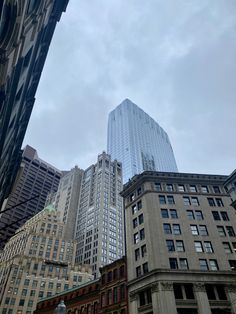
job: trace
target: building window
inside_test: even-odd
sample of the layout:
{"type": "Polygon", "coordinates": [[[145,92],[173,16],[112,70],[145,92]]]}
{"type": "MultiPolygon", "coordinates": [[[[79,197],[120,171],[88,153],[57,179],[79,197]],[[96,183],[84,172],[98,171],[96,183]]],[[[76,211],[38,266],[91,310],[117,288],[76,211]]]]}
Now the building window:
{"type": "Polygon", "coordinates": [[[162,218],[169,218],[168,211],[167,209],[161,209],[161,214],[162,218]]]}
{"type": "Polygon", "coordinates": [[[141,215],[138,216],[139,224],[142,224],[144,222],[144,218],[142,213],[141,215]]]}
{"type": "Polygon", "coordinates": [[[166,190],[169,192],[173,192],[173,185],[171,184],[166,184],[166,190]]]}
{"type": "Polygon", "coordinates": [[[234,230],[232,226],[226,226],[226,230],[229,236],[235,236],[235,234],[234,230]]]}
{"type": "Polygon", "coordinates": [[[197,192],[196,187],[195,185],[190,185],[190,192],[194,192],[193,193],[197,192]]]}
{"type": "Polygon", "coordinates": [[[224,221],[229,221],[229,218],[227,212],[223,211],[219,212],[221,213],[221,216],[224,221]]]}
{"type": "Polygon", "coordinates": [[[184,252],[185,250],[184,246],[184,242],[181,240],[176,240],[176,251],[179,252],[184,252]]]}
{"type": "Polygon", "coordinates": [[[191,226],[191,231],[192,235],[198,235],[198,230],[197,225],[191,225],[190,228],[191,226]]]}
{"type": "Polygon", "coordinates": [[[136,218],[134,219],[133,220],[133,228],[136,228],[138,225],[138,219],[136,218]]]}
{"type": "Polygon", "coordinates": [[[115,305],[118,301],[118,291],[117,287],[114,287],[113,290],[113,301],[115,305]]]}
{"type": "Polygon", "coordinates": [[[132,214],[134,214],[138,211],[137,206],[136,204],[132,206],[132,214]]]}
{"type": "Polygon", "coordinates": [[[171,225],[169,224],[163,224],[164,233],[167,234],[171,234],[172,233],[171,230],[171,225]]]}
{"type": "Polygon", "coordinates": [[[230,245],[229,242],[223,242],[223,245],[225,253],[232,253],[232,250],[230,245]]]}
{"type": "Polygon", "coordinates": [[[189,220],[194,220],[195,219],[194,214],[192,210],[187,210],[186,213],[187,211],[187,216],[189,220]]]}
{"type": "Polygon", "coordinates": [[[226,236],[226,234],[223,226],[217,226],[217,229],[220,236],[222,237],[226,236]]]}
{"type": "Polygon", "coordinates": [[[215,271],[219,269],[218,266],[218,264],[216,260],[215,259],[211,259],[209,260],[210,270],[211,270],[215,271]]]}
{"type": "Polygon", "coordinates": [[[207,236],[208,235],[208,231],[206,225],[199,225],[199,234],[203,236],[207,236]]]}
{"type": "Polygon", "coordinates": [[[140,240],[141,240],[145,239],[145,235],[144,228],[140,230],[140,240]]]}
{"type": "Polygon", "coordinates": [[[19,306],[24,306],[25,300],[24,299],[20,299],[19,304],[19,306]]]}
{"type": "Polygon", "coordinates": [[[141,247],[141,251],[142,257],[145,257],[147,253],[146,244],[142,246],[141,247]]]}
{"type": "Polygon", "coordinates": [[[191,202],[193,206],[199,206],[199,201],[197,197],[191,197],[191,202]]]}
{"type": "Polygon", "coordinates": [[[173,234],[178,235],[182,234],[181,233],[180,225],[178,224],[173,224],[173,234]]]}
{"type": "Polygon", "coordinates": [[[206,254],[207,253],[213,253],[214,252],[213,249],[212,245],[210,241],[204,241],[204,246],[206,254]]]}
{"type": "Polygon", "coordinates": [[[159,203],[162,204],[166,204],[166,200],[164,195],[159,195],[159,203]]]}
{"type": "Polygon", "coordinates": [[[178,188],[179,192],[185,192],[185,188],[184,185],[178,185],[178,188]]]}
{"type": "Polygon", "coordinates": [[[140,277],[142,275],[141,270],[141,266],[137,266],[139,267],[136,267],[136,277],[140,277]]]}
{"type": "Polygon", "coordinates": [[[183,197],[183,199],[184,205],[188,206],[191,205],[190,200],[190,198],[188,197],[183,197]]]}
{"type": "Polygon", "coordinates": [[[201,189],[202,193],[208,193],[208,187],[206,186],[201,186],[201,189]]]}
{"type": "Polygon", "coordinates": [[[195,216],[197,220],[203,220],[204,219],[203,216],[202,211],[198,210],[195,211],[195,216]]]}
{"type": "Polygon", "coordinates": [[[206,261],[206,259],[199,259],[200,269],[200,270],[205,271],[209,270],[208,269],[207,259],[206,261]]]}
{"type": "Polygon", "coordinates": [[[221,220],[219,213],[216,211],[212,211],[212,213],[214,220],[221,220]]]}
{"type": "Polygon", "coordinates": [[[135,260],[137,261],[140,257],[140,249],[139,248],[135,250],[135,260]]]}
{"type": "Polygon", "coordinates": [[[110,288],[108,291],[108,305],[112,304],[112,291],[110,288]]]}
{"type": "Polygon", "coordinates": [[[170,205],[175,204],[174,197],[172,196],[167,196],[167,200],[168,204],[172,204],[170,205]]]}
{"type": "Polygon", "coordinates": [[[155,183],[154,185],[155,187],[156,192],[157,191],[161,191],[162,189],[161,188],[161,184],[159,183],[155,183]]]}
{"type": "Polygon", "coordinates": [[[236,271],[236,260],[229,260],[229,264],[231,268],[231,270],[236,271]]]}
{"type": "Polygon", "coordinates": [[[215,204],[215,202],[213,198],[207,198],[209,205],[209,206],[213,207],[217,206],[215,204]]]}
{"type": "Polygon", "coordinates": [[[195,247],[195,251],[198,252],[203,252],[203,249],[201,241],[195,241],[194,243],[195,247]]]}
{"type": "Polygon", "coordinates": [[[140,201],[142,200],[138,201],[137,206],[139,211],[142,207],[142,201],[140,201]]]}
{"type": "Polygon", "coordinates": [[[186,258],[180,258],[179,261],[180,269],[184,270],[188,270],[188,263],[186,258]]]}
{"type": "Polygon", "coordinates": [[[170,209],[170,217],[174,219],[177,219],[178,218],[177,211],[174,209],[170,209]]]}
{"type": "Polygon", "coordinates": [[[176,258],[169,258],[170,269],[178,269],[178,265],[177,260],[176,258]]]}
{"type": "Polygon", "coordinates": [[[174,241],[172,240],[166,240],[166,244],[167,246],[168,252],[172,252],[175,251],[174,241]]]}
{"type": "Polygon", "coordinates": [[[147,262],[143,264],[143,272],[144,274],[148,273],[148,263],[147,262]]]}
{"type": "Polygon", "coordinates": [[[151,289],[147,289],[139,293],[139,305],[142,306],[149,304],[153,303],[152,302],[152,296],[151,289]]]}
{"type": "Polygon", "coordinates": [[[216,198],[215,201],[216,199],[216,203],[218,207],[224,207],[224,206],[223,202],[221,198],[216,198]]]}
{"type": "Polygon", "coordinates": [[[219,194],[220,193],[220,189],[219,186],[213,186],[213,189],[214,193],[219,194]]]}
{"type": "Polygon", "coordinates": [[[134,236],[134,244],[137,244],[139,241],[139,233],[135,233],[134,236]]]}

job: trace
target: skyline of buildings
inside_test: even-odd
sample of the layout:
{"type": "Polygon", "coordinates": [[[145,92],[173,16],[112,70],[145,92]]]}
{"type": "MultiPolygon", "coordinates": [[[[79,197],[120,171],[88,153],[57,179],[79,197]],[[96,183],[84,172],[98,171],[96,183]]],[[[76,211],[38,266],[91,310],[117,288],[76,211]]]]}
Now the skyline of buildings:
{"type": "Polygon", "coordinates": [[[91,267],[87,265],[82,266],[75,263],[76,242],[73,240],[65,240],[65,226],[60,217],[61,213],[49,206],[27,221],[22,227],[18,229],[14,236],[9,240],[4,249],[0,254],[0,312],[3,314],[32,314],[36,307],[38,300],[44,297],[49,297],[89,281],[93,279],[91,272],[91,267]]]}
{"type": "Polygon", "coordinates": [[[19,172],[19,176],[12,191],[9,196],[7,201],[2,209],[3,213],[0,213],[0,249],[2,249],[7,240],[15,234],[13,233],[29,219],[44,208],[46,199],[49,193],[57,190],[61,175],[61,171],[39,158],[37,151],[32,147],[27,144],[23,151],[21,159],[21,164],[19,172]],[[3,211],[11,207],[11,209],[5,212],[3,211]]]}
{"type": "Polygon", "coordinates": [[[135,175],[147,170],[156,171],[169,171],[176,172],[178,171],[172,147],[167,133],[160,127],[158,123],[134,103],[126,98],[123,102],[110,112],[108,119],[107,140],[107,153],[111,155],[112,159],[116,159],[122,163],[123,171],[123,183],[125,183],[135,175]]]}

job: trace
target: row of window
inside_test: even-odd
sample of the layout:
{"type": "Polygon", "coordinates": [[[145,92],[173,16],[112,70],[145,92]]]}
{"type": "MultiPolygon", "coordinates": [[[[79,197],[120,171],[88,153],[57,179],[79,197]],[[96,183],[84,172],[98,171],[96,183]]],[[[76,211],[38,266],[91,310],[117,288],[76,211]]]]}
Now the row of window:
{"type": "Polygon", "coordinates": [[[123,264],[119,269],[115,268],[115,269],[110,271],[106,274],[103,274],[102,277],[102,284],[108,283],[119,278],[121,279],[122,278],[125,276],[125,267],[123,264]]]}
{"type": "MultiPolygon", "coordinates": [[[[188,262],[186,258],[178,258],[180,259],[174,258],[169,258],[169,261],[170,269],[176,269],[187,270],[189,269],[188,262]]],[[[218,264],[216,259],[209,259],[211,260],[203,259],[199,259],[199,264],[200,270],[205,271],[211,270],[214,271],[218,270],[218,264]]]]}
{"type": "Polygon", "coordinates": [[[144,228],[142,229],[138,232],[133,235],[134,243],[135,244],[136,244],[140,241],[144,239],[145,239],[145,233],[144,228]]]}
{"type": "Polygon", "coordinates": [[[126,288],[124,284],[123,284],[119,287],[114,287],[113,289],[109,289],[107,292],[103,292],[101,295],[101,307],[104,307],[110,305],[115,304],[126,299],[126,288]]]}
{"type": "MultiPolygon", "coordinates": [[[[189,220],[204,220],[204,218],[203,214],[201,210],[186,210],[187,216],[189,220]]],[[[176,209],[161,209],[161,214],[162,218],[169,218],[176,219],[178,218],[178,214],[176,209]]],[[[225,211],[219,211],[221,212],[216,211],[212,211],[212,213],[214,220],[218,220],[229,221],[229,217],[227,212],[225,211]]]]}
{"type": "Polygon", "coordinates": [[[201,185],[203,186],[197,188],[197,186],[195,185],[191,185],[187,186],[182,184],[175,185],[171,184],[166,184],[164,185],[160,183],[155,183],[155,190],[159,192],[161,191],[174,192],[172,191],[179,192],[187,192],[194,193],[198,192],[203,193],[208,193],[212,191],[216,194],[222,193],[221,192],[219,186],[212,186],[210,190],[209,187],[205,185],[201,185]]]}
{"type": "MultiPolygon", "coordinates": [[[[189,197],[187,196],[183,196],[183,204],[186,206],[198,206],[200,205],[198,197],[192,197],[194,196],[189,197]]],[[[163,205],[163,204],[167,204],[171,205],[175,204],[175,200],[173,195],[166,195],[168,196],[163,195],[159,195],[159,203],[163,205]]],[[[221,207],[225,207],[221,198],[207,198],[209,206],[214,207],[216,206],[221,207]]]]}
{"type": "Polygon", "coordinates": [[[143,265],[142,263],[142,267],[141,265],[136,267],[136,277],[139,277],[143,275],[144,274],[148,273],[148,264],[146,261],[143,265]]]}

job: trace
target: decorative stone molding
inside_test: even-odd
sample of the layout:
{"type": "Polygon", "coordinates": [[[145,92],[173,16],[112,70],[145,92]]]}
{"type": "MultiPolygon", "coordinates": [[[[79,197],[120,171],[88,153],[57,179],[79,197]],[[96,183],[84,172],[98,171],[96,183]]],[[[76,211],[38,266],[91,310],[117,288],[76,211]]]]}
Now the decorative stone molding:
{"type": "Polygon", "coordinates": [[[195,283],[194,282],[193,287],[195,292],[206,292],[205,287],[205,285],[203,283],[199,282],[195,283]]]}
{"type": "Polygon", "coordinates": [[[154,292],[159,292],[160,290],[158,281],[157,283],[153,283],[151,286],[151,291],[154,292]]]}
{"type": "Polygon", "coordinates": [[[232,284],[227,285],[225,287],[225,291],[227,292],[236,293],[236,285],[232,284]]]}
{"type": "Polygon", "coordinates": [[[173,291],[173,282],[161,282],[161,290],[164,291],[173,291]]]}
{"type": "Polygon", "coordinates": [[[138,298],[138,294],[136,292],[132,292],[129,294],[130,300],[131,302],[136,301],[138,298]]]}

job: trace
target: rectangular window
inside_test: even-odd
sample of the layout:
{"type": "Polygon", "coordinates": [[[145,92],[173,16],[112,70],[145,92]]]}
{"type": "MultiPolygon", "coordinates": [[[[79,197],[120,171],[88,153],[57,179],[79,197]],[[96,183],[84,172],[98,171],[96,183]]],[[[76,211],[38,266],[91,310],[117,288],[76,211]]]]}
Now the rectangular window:
{"type": "Polygon", "coordinates": [[[199,234],[203,236],[207,236],[208,235],[208,231],[206,225],[199,225],[199,234]]]}
{"type": "Polygon", "coordinates": [[[166,184],[166,189],[168,192],[172,192],[173,190],[173,185],[171,184],[166,184]]]}
{"type": "Polygon", "coordinates": [[[172,252],[175,251],[174,241],[172,240],[166,240],[166,244],[167,246],[168,252],[172,252]]]}
{"type": "Polygon", "coordinates": [[[140,277],[142,275],[141,270],[141,266],[137,266],[139,267],[136,267],[136,277],[140,277]]]}
{"type": "Polygon", "coordinates": [[[161,188],[161,184],[159,183],[155,183],[154,187],[155,185],[155,188],[156,191],[161,191],[162,189],[161,188]]]}
{"type": "Polygon", "coordinates": [[[195,241],[194,243],[195,247],[195,251],[198,252],[203,252],[203,249],[201,241],[195,241]]]}
{"type": "Polygon", "coordinates": [[[147,253],[146,245],[142,245],[144,246],[141,246],[141,251],[142,257],[145,257],[147,253]]]}
{"type": "Polygon", "coordinates": [[[164,233],[167,234],[171,234],[172,232],[171,233],[171,228],[170,224],[163,224],[164,233]]]}
{"type": "Polygon", "coordinates": [[[218,207],[224,207],[224,206],[223,202],[221,198],[216,198],[215,201],[216,199],[216,203],[218,207]]]}
{"type": "Polygon", "coordinates": [[[189,220],[194,220],[195,219],[194,214],[192,210],[187,210],[186,213],[187,211],[187,216],[189,220]]]}
{"type": "Polygon", "coordinates": [[[197,192],[196,186],[194,185],[190,185],[190,192],[195,192],[193,193],[197,192]]]}
{"type": "Polygon", "coordinates": [[[180,225],[178,224],[173,224],[173,234],[178,235],[182,234],[181,233],[180,225]]]}
{"type": "Polygon", "coordinates": [[[207,253],[213,253],[213,249],[212,245],[210,241],[204,241],[204,246],[206,254],[207,253]]]}
{"type": "Polygon", "coordinates": [[[170,269],[178,269],[178,265],[177,260],[176,258],[169,258],[170,269]]]}
{"type": "Polygon", "coordinates": [[[207,198],[209,205],[209,206],[213,207],[217,206],[215,204],[215,202],[213,198],[207,198]]]}
{"type": "Polygon", "coordinates": [[[208,193],[208,187],[206,186],[201,186],[201,189],[202,193],[208,193]]]}
{"type": "Polygon", "coordinates": [[[229,260],[229,262],[230,266],[233,271],[236,271],[236,260],[229,260]]]}
{"type": "Polygon", "coordinates": [[[142,201],[140,201],[142,200],[138,201],[137,206],[139,211],[142,207],[142,201]]]}
{"type": "Polygon", "coordinates": [[[136,204],[132,206],[132,214],[134,214],[138,211],[137,206],[136,204]]]}
{"type": "Polygon", "coordinates": [[[179,252],[184,252],[185,251],[184,246],[184,242],[181,240],[176,240],[176,251],[179,252]]]}
{"type": "Polygon", "coordinates": [[[164,195],[159,195],[159,203],[162,204],[166,204],[166,199],[164,195]]]}
{"type": "Polygon", "coordinates": [[[172,204],[170,205],[175,204],[174,197],[172,196],[167,196],[167,200],[168,204],[172,204]]]}
{"type": "Polygon", "coordinates": [[[190,228],[191,226],[191,231],[192,235],[198,235],[198,230],[197,225],[191,225],[190,228]]]}
{"type": "Polygon", "coordinates": [[[144,228],[140,230],[140,240],[141,240],[145,239],[145,235],[144,228]]]}
{"type": "Polygon", "coordinates": [[[232,253],[232,250],[230,245],[229,242],[223,242],[223,245],[225,253],[232,253]]]}
{"type": "Polygon", "coordinates": [[[197,197],[191,197],[191,202],[193,206],[199,206],[199,201],[197,197]]]}
{"type": "Polygon", "coordinates": [[[216,260],[215,259],[211,259],[209,260],[210,270],[211,270],[215,271],[219,269],[218,266],[218,264],[216,260]]]}
{"type": "Polygon", "coordinates": [[[137,244],[139,241],[139,233],[135,233],[134,236],[134,244],[137,244]]]}
{"type": "Polygon", "coordinates": [[[208,267],[207,260],[205,259],[199,259],[200,270],[205,271],[209,270],[208,269],[208,267]]]}
{"type": "Polygon", "coordinates": [[[235,236],[235,234],[234,230],[232,226],[226,226],[226,230],[229,236],[235,236]]]}
{"type": "Polygon", "coordinates": [[[133,220],[133,228],[136,228],[138,225],[138,219],[136,218],[134,219],[133,220]]]}
{"type": "Polygon", "coordinates": [[[195,211],[195,216],[197,220],[203,220],[204,219],[203,216],[202,211],[198,210],[195,211]]]}
{"type": "Polygon", "coordinates": [[[219,213],[216,211],[212,211],[212,213],[214,220],[221,220],[219,213]]]}
{"type": "Polygon", "coordinates": [[[219,186],[213,186],[213,189],[214,193],[219,194],[220,193],[220,189],[219,186]]]}
{"type": "Polygon", "coordinates": [[[148,263],[147,262],[143,264],[143,272],[144,274],[148,273],[148,263]]]}
{"type": "Polygon", "coordinates": [[[227,212],[223,211],[219,212],[221,213],[221,216],[224,221],[229,221],[229,218],[227,212]]]}
{"type": "Polygon", "coordinates": [[[184,185],[178,185],[178,188],[179,192],[184,192],[185,190],[185,189],[184,185]]]}
{"type": "Polygon", "coordinates": [[[170,217],[174,219],[177,219],[178,218],[177,211],[174,209],[170,209],[170,217]]]}
{"type": "Polygon", "coordinates": [[[222,237],[226,236],[226,234],[223,226],[217,226],[217,229],[220,236],[222,237]]]}
{"type": "Polygon", "coordinates": [[[139,248],[135,250],[135,260],[137,261],[140,257],[140,249],[139,248]]]}
{"type": "Polygon", "coordinates": [[[143,214],[142,214],[138,216],[139,224],[142,224],[144,221],[143,214]]]}
{"type": "Polygon", "coordinates": [[[162,218],[169,218],[168,211],[167,209],[161,209],[161,214],[162,218]]]}
{"type": "Polygon", "coordinates": [[[183,199],[184,205],[189,206],[187,205],[191,205],[190,200],[190,198],[188,197],[183,197],[183,199]]]}
{"type": "Polygon", "coordinates": [[[179,261],[180,269],[185,270],[189,269],[188,268],[188,263],[186,258],[180,258],[179,261]]]}

